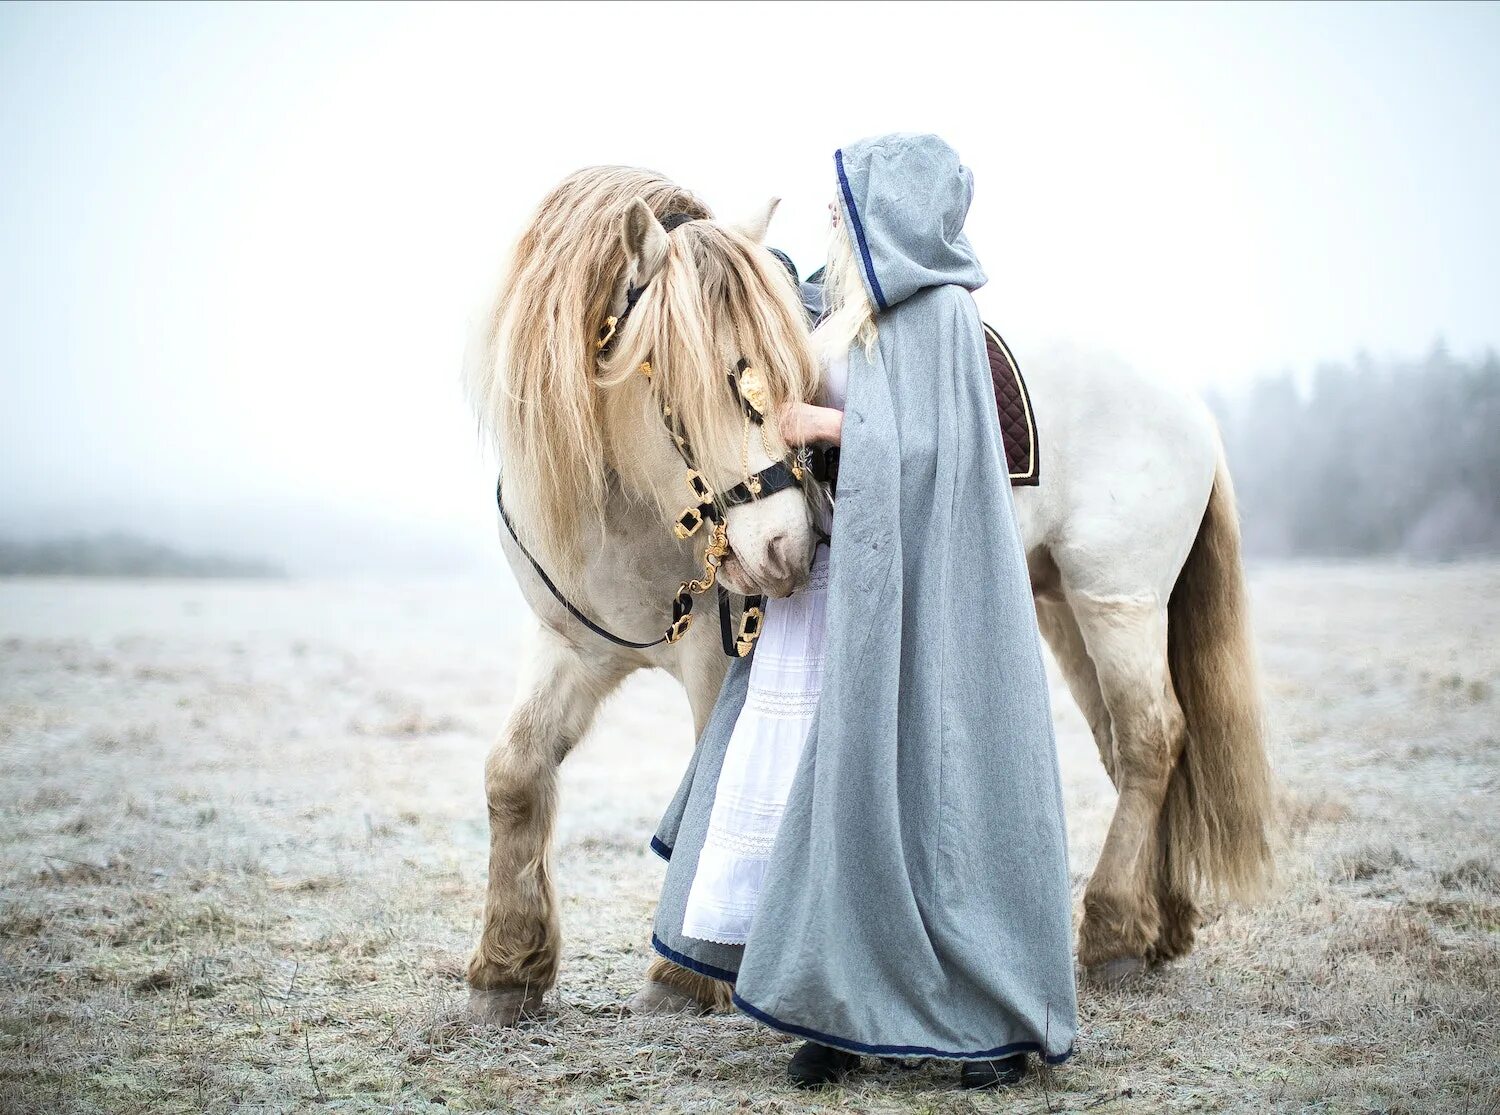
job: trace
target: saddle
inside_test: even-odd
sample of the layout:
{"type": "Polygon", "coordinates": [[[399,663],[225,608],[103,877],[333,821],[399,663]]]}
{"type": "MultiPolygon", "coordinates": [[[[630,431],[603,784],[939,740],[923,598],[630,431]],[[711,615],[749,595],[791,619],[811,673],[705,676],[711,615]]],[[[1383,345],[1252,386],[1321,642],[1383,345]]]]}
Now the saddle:
{"type": "Polygon", "coordinates": [[[1011,486],[1035,486],[1039,484],[1039,448],[1034,414],[1028,390],[1013,354],[995,329],[987,324],[983,324],[986,346],[1011,486]]]}

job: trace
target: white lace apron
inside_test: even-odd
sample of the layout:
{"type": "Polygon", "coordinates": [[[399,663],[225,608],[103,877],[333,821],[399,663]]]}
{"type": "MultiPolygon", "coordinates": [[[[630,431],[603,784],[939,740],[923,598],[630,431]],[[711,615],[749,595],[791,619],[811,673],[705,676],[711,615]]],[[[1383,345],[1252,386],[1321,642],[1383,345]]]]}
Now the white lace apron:
{"type": "MultiPolygon", "coordinates": [[[[683,929],[685,936],[726,944],[746,943],[770,856],[796,770],[821,693],[823,668],[829,549],[818,546],[807,586],[788,598],[769,600],[751,666],[747,697],[727,745],[705,839],[686,906],[683,929]]],[[[828,365],[823,393],[830,406],[843,407],[848,363],[841,359],[828,365]]]]}

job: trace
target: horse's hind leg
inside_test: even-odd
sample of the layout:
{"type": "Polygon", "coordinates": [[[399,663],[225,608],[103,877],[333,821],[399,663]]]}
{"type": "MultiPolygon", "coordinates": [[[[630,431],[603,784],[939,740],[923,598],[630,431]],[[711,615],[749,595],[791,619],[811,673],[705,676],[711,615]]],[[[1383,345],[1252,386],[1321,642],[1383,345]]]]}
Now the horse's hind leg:
{"type": "Polygon", "coordinates": [[[485,784],[491,838],[488,881],[480,941],[469,964],[470,1014],[478,1021],[507,1025],[540,1007],[542,994],[555,982],[560,952],[560,932],[550,871],[550,845],[556,810],[556,768],[587,729],[600,702],[632,668],[629,662],[618,657],[586,655],[545,626],[540,628],[517,699],[501,737],[486,759],[485,784]]]}
{"type": "Polygon", "coordinates": [[[1070,692],[1089,725],[1104,766],[1112,781],[1115,777],[1114,760],[1109,713],[1100,690],[1097,672],[1085,645],[1081,631],[1069,605],[1061,595],[1039,594],[1035,600],[1039,626],[1068,685],[1070,692]]]}
{"type": "Polygon", "coordinates": [[[1119,797],[1106,840],[1084,898],[1084,915],[1079,937],[1079,961],[1106,976],[1124,974],[1158,955],[1164,912],[1158,894],[1161,854],[1158,842],[1162,807],[1173,769],[1185,743],[1185,722],[1171,684],[1166,651],[1167,616],[1164,601],[1151,596],[1068,596],[1095,669],[1112,728],[1113,774],[1119,797]]]}
{"type": "MultiPolygon", "coordinates": [[[[1037,605],[1038,621],[1078,705],[1090,725],[1102,761],[1113,782],[1116,778],[1113,736],[1109,713],[1099,686],[1098,675],[1070,607],[1061,596],[1038,596],[1037,605]]],[[[1148,955],[1154,961],[1176,959],[1191,950],[1199,920],[1199,911],[1193,898],[1175,883],[1171,862],[1171,835],[1164,816],[1158,825],[1156,842],[1155,887],[1159,919],[1158,936],[1148,955]]],[[[1175,789],[1169,784],[1168,797],[1175,789]]]]}

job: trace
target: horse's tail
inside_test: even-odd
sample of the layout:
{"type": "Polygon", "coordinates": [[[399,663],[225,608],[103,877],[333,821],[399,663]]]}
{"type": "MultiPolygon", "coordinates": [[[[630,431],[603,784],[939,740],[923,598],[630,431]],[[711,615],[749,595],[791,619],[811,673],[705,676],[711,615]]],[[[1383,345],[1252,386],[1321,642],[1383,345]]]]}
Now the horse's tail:
{"type": "Polygon", "coordinates": [[[1168,610],[1168,658],[1174,688],[1186,721],[1186,741],[1168,786],[1162,814],[1163,848],[1174,888],[1186,896],[1202,891],[1234,898],[1253,898],[1270,880],[1273,870],[1270,831],[1272,796],[1257,664],[1250,627],[1240,548],[1240,532],[1231,479],[1221,447],[1208,504],[1193,545],[1171,593],[1168,610]]]}

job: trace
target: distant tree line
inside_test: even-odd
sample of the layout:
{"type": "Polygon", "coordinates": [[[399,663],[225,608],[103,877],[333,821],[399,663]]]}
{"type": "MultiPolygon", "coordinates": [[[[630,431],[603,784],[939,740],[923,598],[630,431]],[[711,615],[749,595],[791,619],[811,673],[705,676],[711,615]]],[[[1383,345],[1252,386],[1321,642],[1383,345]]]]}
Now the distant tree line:
{"type": "Polygon", "coordinates": [[[125,577],[283,577],[285,572],[273,564],[258,559],[209,554],[190,554],[132,534],[115,532],[90,536],[76,536],[38,541],[0,540],[0,575],[20,576],[35,575],[114,576],[125,577]]]}
{"type": "Polygon", "coordinates": [[[1323,365],[1305,382],[1288,373],[1261,378],[1240,395],[1212,395],[1209,402],[1219,419],[1240,505],[1247,553],[1263,556],[1349,556],[1388,555],[1440,560],[1500,554],[1500,360],[1493,351],[1472,363],[1453,358],[1440,343],[1422,360],[1382,362],[1362,355],[1351,363],[1323,365]]]}

